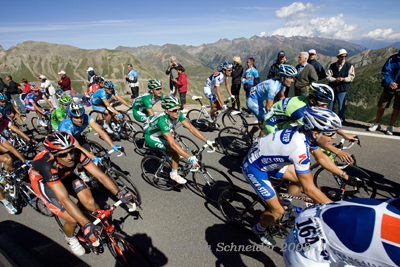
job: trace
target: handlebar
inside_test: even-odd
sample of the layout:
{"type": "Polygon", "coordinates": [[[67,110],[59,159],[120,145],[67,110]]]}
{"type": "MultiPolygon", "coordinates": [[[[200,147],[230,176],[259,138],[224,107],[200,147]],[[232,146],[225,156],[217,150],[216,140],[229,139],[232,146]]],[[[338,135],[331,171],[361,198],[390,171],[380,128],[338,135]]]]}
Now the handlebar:
{"type": "Polygon", "coordinates": [[[345,138],[342,138],[339,144],[338,144],[335,146],[341,150],[344,150],[349,149],[357,142],[360,147],[362,147],[360,142],[360,138],[357,136],[355,137],[359,140],[349,140],[350,144],[348,146],[344,146],[344,144],[346,140],[345,138]]]}

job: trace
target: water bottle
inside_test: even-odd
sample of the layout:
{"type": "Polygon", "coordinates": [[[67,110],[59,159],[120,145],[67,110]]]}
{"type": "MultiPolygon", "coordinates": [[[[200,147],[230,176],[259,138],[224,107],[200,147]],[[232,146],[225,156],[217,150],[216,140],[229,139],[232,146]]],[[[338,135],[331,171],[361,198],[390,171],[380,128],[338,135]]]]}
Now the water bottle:
{"type": "Polygon", "coordinates": [[[94,129],[91,127],[89,127],[88,130],[90,132],[92,132],[94,129]]]}

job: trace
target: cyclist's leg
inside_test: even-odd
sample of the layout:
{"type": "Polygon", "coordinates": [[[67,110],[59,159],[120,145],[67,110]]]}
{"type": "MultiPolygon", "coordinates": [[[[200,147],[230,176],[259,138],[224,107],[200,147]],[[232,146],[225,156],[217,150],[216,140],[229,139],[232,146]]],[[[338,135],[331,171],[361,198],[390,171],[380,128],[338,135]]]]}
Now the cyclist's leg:
{"type": "Polygon", "coordinates": [[[8,173],[13,167],[13,161],[11,156],[7,154],[6,155],[7,151],[1,144],[0,147],[0,162],[3,162],[4,164],[4,171],[5,169],[8,173]]]}
{"type": "Polygon", "coordinates": [[[144,123],[146,120],[147,122],[148,114],[143,113],[143,112],[132,109],[132,113],[134,118],[135,118],[135,120],[141,123],[144,123]]]}
{"type": "Polygon", "coordinates": [[[222,108],[217,100],[216,92],[213,90],[209,91],[211,92],[206,91],[208,92],[205,91],[205,96],[210,100],[210,104],[216,107],[211,108],[209,113],[213,118],[216,111],[221,109],[222,108]]]}
{"type": "Polygon", "coordinates": [[[22,119],[21,119],[19,110],[14,108],[15,107],[11,106],[11,112],[10,117],[12,121],[13,117],[15,117],[21,124],[22,126],[24,123],[22,119]]]}
{"type": "MultiPolygon", "coordinates": [[[[263,104],[263,102],[256,99],[254,99],[250,96],[246,101],[247,108],[257,117],[259,125],[254,125],[250,131],[250,133],[254,134],[261,129],[262,126],[261,125],[265,115],[265,110],[263,104]]],[[[260,132],[260,136],[261,138],[264,134],[263,131],[260,132]]]]}
{"type": "Polygon", "coordinates": [[[89,188],[80,177],[76,176],[74,177],[77,177],[73,180],[72,185],[75,192],[76,193],[79,200],[82,204],[88,211],[92,211],[92,212],[100,208],[98,204],[95,201],[89,188]]]}
{"type": "Polygon", "coordinates": [[[295,174],[295,169],[293,164],[292,164],[288,166],[286,170],[282,176],[282,180],[283,179],[290,181],[290,184],[287,190],[287,193],[290,194],[295,195],[299,194],[302,190],[302,185],[298,179],[296,173],[295,174]]]}

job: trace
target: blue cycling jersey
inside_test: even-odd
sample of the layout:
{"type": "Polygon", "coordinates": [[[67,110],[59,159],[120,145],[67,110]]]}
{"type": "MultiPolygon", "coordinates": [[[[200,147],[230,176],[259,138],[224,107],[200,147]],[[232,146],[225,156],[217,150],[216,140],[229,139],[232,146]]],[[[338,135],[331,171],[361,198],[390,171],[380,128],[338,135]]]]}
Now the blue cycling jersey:
{"type": "Polygon", "coordinates": [[[0,105],[0,114],[3,116],[7,116],[11,114],[11,107],[12,105],[10,101],[8,99],[6,104],[5,107],[1,107],[0,105]]]}
{"type": "Polygon", "coordinates": [[[254,79],[259,77],[259,74],[257,69],[253,67],[249,68],[247,68],[245,72],[245,81],[242,83],[246,84],[247,83],[251,85],[254,85],[254,79]]]}
{"type": "Polygon", "coordinates": [[[113,87],[111,94],[108,94],[105,90],[104,88],[97,90],[93,95],[90,101],[92,103],[90,104],[99,105],[104,105],[103,102],[103,100],[107,100],[113,95],[117,95],[117,91],[113,87]]]}
{"type": "Polygon", "coordinates": [[[249,97],[255,99],[257,99],[261,101],[265,101],[266,99],[273,100],[274,100],[275,96],[281,91],[285,90],[285,87],[281,85],[281,82],[274,79],[274,78],[262,82],[260,83],[256,86],[251,89],[249,97]]]}
{"type": "Polygon", "coordinates": [[[60,122],[60,123],[58,126],[57,131],[66,132],[72,134],[75,139],[78,139],[83,131],[87,128],[86,127],[91,125],[94,121],[92,117],[86,114],[84,114],[84,118],[83,125],[79,127],[76,126],[72,123],[71,118],[66,118],[60,122]]]}

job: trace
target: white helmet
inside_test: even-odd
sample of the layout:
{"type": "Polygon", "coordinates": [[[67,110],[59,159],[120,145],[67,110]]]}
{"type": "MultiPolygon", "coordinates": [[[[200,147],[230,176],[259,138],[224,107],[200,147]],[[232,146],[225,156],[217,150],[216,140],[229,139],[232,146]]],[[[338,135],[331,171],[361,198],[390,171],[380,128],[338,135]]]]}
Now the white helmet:
{"type": "Polygon", "coordinates": [[[332,111],[328,109],[324,108],[310,107],[312,108],[306,108],[304,114],[303,120],[304,128],[311,131],[336,131],[340,129],[342,125],[341,126],[341,121],[339,117],[332,111]]]}

